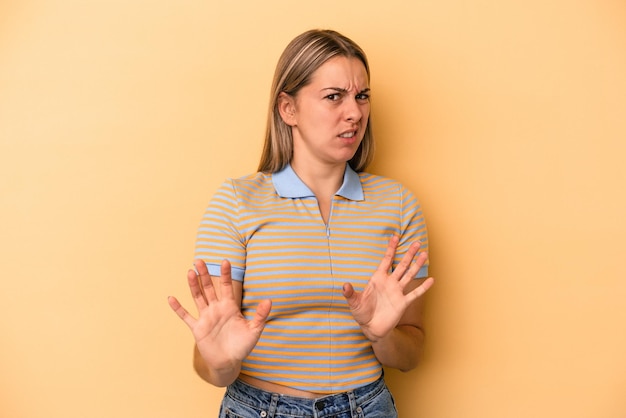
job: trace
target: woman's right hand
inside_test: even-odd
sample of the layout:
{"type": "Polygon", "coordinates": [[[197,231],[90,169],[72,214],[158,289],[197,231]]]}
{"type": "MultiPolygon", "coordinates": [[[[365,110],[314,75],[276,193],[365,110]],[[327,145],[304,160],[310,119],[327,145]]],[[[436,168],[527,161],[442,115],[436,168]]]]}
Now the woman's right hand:
{"type": "Polygon", "coordinates": [[[260,301],[253,319],[248,320],[242,315],[240,301],[235,296],[231,274],[231,264],[225,259],[221,265],[221,276],[212,279],[203,260],[195,260],[196,271],[189,269],[187,276],[189,287],[198,312],[198,318],[194,318],[179,302],[175,297],[169,297],[168,302],[173,311],[188,325],[195,339],[197,350],[206,364],[209,382],[217,386],[225,386],[233,382],[239,374],[242,360],[250,353],[258,341],[271,309],[271,300],[260,301]]]}

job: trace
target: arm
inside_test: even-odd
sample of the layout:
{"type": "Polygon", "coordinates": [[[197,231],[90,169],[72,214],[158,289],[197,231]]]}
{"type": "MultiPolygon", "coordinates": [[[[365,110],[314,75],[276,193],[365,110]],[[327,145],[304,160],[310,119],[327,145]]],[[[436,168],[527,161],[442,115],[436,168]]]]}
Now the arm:
{"type": "MultiPolygon", "coordinates": [[[[406,372],[416,367],[421,353],[425,335],[421,318],[421,314],[423,303],[423,295],[410,304],[396,327],[386,336],[371,344],[376,356],[383,366],[395,368],[406,372]]],[[[407,287],[406,291],[410,292],[423,284],[425,279],[414,280],[407,287]]]]}
{"type": "Polygon", "coordinates": [[[239,375],[242,361],[237,361],[222,368],[216,367],[205,361],[196,344],[194,345],[193,362],[193,368],[201,379],[217,387],[223,387],[227,386],[236,380],[239,375]]]}
{"type": "Polygon", "coordinates": [[[362,292],[355,291],[350,283],[344,285],[344,295],[355,319],[360,326],[365,336],[371,341],[374,352],[379,361],[385,366],[397,368],[404,371],[408,371],[416,366],[424,337],[421,321],[422,295],[434,284],[434,279],[417,280],[413,279],[427,258],[427,253],[420,253],[413,263],[413,259],[419,251],[419,243],[413,243],[394,271],[389,273],[398,243],[398,237],[394,236],[390,240],[386,253],[378,268],[362,292]]]}

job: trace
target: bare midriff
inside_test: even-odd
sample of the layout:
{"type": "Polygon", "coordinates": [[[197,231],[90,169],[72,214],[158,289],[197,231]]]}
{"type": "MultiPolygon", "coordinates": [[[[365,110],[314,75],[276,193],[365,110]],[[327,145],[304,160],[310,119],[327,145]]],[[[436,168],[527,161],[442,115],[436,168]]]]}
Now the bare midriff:
{"type": "Polygon", "coordinates": [[[310,392],[297,389],[261,380],[244,374],[240,374],[238,379],[250,385],[267,392],[276,393],[284,395],[312,399],[327,396],[329,393],[322,393],[310,392]]]}

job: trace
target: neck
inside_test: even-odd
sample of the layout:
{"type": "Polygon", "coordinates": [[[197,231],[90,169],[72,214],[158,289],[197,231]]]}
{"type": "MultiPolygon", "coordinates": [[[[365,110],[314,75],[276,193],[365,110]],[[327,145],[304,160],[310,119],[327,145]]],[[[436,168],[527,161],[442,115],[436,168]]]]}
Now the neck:
{"type": "Polygon", "coordinates": [[[342,185],[346,166],[345,162],[339,165],[311,164],[304,164],[300,163],[294,159],[291,163],[292,168],[298,176],[311,190],[315,194],[318,199],[323,198],[330,198],[337,192],[342,185]]]}

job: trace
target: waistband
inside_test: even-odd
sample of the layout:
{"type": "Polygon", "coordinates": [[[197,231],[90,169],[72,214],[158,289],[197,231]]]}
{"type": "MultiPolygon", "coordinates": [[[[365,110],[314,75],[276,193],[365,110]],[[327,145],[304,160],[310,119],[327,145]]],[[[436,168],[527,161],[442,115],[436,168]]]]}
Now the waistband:
{"type": "Polygon", "coordinates": [[[387,387],[382,374],[376,381],[350,391],[327,395],[317,398],[311,399],[268,392],[250,385],[238,379],[227,387],[226,394],[236,400],[252,407],[270,411],[270,417],[274,414],[299,415],[308,415],[320,418],[331,416],[346,411],[356,411],[360,406],[376,396],[387,387]]]}

